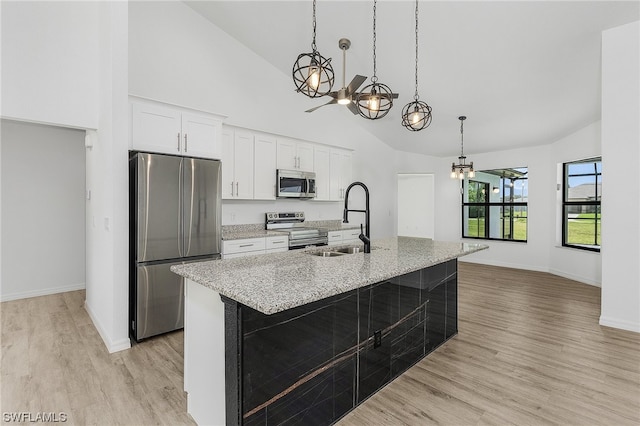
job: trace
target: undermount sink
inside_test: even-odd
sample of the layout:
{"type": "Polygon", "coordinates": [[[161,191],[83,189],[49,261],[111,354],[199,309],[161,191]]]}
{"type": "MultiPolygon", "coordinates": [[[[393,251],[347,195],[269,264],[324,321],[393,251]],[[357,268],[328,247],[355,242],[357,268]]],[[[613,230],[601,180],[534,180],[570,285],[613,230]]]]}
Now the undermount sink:
{"type": "Polygon", "coordinates": [[[346,254],[350,254],[363,253],[363,247],[359,246],[352,246],[348,247],[344,247],[336,249],[326,249],[322,251],[318,251],[307,253],[315,256],[324,257],[335,257],[342,256],[346,254]]]}
{"type": "Polygon", "coordinates": [[[338,252],[344,254],[353,254],[358,253],[362,251],[362,247],[344,247],[346,248],[342,248],[335,250],[338,252]]]}
{"type": "Polygon", "coordinates": [[[346,253],[343,253],[335,251],[322,251],[318,252],[310,253],[310,254],[321,257],[335,257],[344,255],[346,253]]]}

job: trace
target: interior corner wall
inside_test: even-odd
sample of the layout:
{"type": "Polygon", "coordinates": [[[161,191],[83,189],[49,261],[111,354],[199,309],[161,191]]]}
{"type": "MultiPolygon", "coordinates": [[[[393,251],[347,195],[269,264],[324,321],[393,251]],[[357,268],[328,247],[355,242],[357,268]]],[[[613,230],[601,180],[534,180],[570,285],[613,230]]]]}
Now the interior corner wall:
{"type": "MultiPolygon", "coordinates": [[[[324,108],[312,115],[303,111],[319,103],[292,91],[291,77],[277,69],[182,2],[129,2],[129,94],[228,116],[227,124],[354,150],[353,180],[360,180],[368,186],[371,194],[371,231],[373,239],[394,235],[395,213],[394,204],[390,204],[396,197],[395,171],[389,167],[389,158],[393,158],[395,151],[378,138],[355,123],[351,114],[338,106],[324,108]]],[[[343,207],[340,202],[319,202],[292,200],[256,201],[241,201],[223,200],[223,225],[238,223],[264,223],[264,212],[297,209],[309,212],[308,219],[341,219],[343,207]]],[[[360,191],[353,190],[353,206],[361,205],[360,191]]]]}
{"type": "Polygon", "coordinates": [[[98,87],[96,83],[99,71],[97,35],[98,19],[98,2],[38,1],[0,1],[1,14],[2,98],[2,117],[11,119],[56,125],[75,128],[96,128],[98,111],[98,87]]]}
{"type": "Polygon", "coordinates": [[[36,124],[1,120],[1,172],[2,222],[1,226],[2,264],[0,291],[0,300],[4,301],[77,290],[85,288],[85,271],[84,188],[85,174],[84,151],[84,131],[36,124]]]}
{"type": "Polygon", "coordinates": [[[630,170],[640,157],[640,77],[640,20],[626,25],[607,30],[602,33],[602,142],[603,174],[602,233],[602,295],[600,324],[613,327],[640,332],[640,227],[637,217],[640,210],[640,179],[638,174],[630,170]]]}

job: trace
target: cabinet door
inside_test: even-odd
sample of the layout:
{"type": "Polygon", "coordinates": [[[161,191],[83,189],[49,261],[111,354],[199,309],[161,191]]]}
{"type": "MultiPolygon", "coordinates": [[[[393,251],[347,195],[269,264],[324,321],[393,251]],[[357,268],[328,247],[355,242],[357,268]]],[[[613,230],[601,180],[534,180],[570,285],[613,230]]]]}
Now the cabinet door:
{"type": "Polygon", "coordinates": [[[299,170],[312,172],[314,169],[314,145],[309,143],[302,142],[298,142],[296,148],[298,168],[299,170]]]}
{"type": "Polygon", "coordinates": [[[331,177],[330,164],[330,153],[329,148],[321,146],[316,146],[314,149],[314,171],[316,175],[316,200],[330,200],[330,181],[331,177]]]}
{"type": "Polygon", "coordinates": [[[222,173],[222,199],[232,199],[235,193],[234,170],[234,144],[233,131],[229,129],[223,129],[222,132],[221,143],[222,147],[221,151],[222,173]]]}
{"type": "Polygon", "coordinates": [[[258,134],[254,140],[254,161],[255,165],[254,172],[254,199],[271,200],[275,200],[276,184],[276,157],[277,147],[275,138],[258,134]]]}
{"type": "Polygon", "coordinates": [[[344,195],[344,189],[342,186],[342,181],[341,150],[331,149],[330,152],[330,168],[329,191],[329,199],[337,201],[343,199],[344,195]]]}
{"type": "Polygon", "coordinates": [[[132,149],[137,150],[159,153],[178,154],[182,153],[181,122],[181,116],[180,112],[173,109],[157,105],[153,105],[144,103],[132,102],[132,149]]]}
{"type": "Polygon", "coordinates": [[[219,159],[221,156],[221,144],[220,139],[221,125],[220,121],[212,118],[190,114],[182,114],[183,152],[186,155],[197,157],[219,159]]]}
{"type": "Polygon", "coordinates": [[[344,198],[344,193],[346,189],[352,182],[352,153],[349,151],[342,151],[340,155],[340,173],[341,185],[343,189],[343,193],[342,198],[344,198]]]}
{"type": "Polygon", "coordinates": [[[238,131],[234,131],[234,170],[235,192],[235,198],[240,199],[253,199],[254,193],[254,189],[253,185],[254,179],[254,147],[253,134],[248,132],[238,131]]]}
{"type": "Polygon", "coordinates": [[[277,144],[277,168],[280,169],[292,170],[297,169],[297,165],[296,146],[295,141],[288,139],[282,138],[284,139],[278,139],[277,144]]]}

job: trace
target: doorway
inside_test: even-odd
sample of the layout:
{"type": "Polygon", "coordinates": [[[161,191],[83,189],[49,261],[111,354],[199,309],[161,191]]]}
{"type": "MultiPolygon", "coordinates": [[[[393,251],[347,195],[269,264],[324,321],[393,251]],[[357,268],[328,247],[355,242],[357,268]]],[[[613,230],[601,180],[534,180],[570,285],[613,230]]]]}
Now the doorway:
{"type": "Polygon", "coordinates": [[[397,221],[397,235],[402,236],[428,238],[434,238],[435,222],[435,195],[434,174],[428,173],[413,173],[409,174],[398,174],[398,179],[397,204],[398,208],[397,221]]]}

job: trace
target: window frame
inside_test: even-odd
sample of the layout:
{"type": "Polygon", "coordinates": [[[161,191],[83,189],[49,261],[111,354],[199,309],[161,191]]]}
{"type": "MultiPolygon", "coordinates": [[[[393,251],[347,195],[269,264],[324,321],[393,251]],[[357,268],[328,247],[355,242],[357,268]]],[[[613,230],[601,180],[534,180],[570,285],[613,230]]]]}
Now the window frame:
{"type": "Polygon", "coordinates": [[[600,177],[600,186],[602,178],[602,171],[598,172],[598,162],[602,166],[602,157],[595,157],[586,159],[566,162],[562,164],[562,196],[561,209],[562,229],[561,242],[562,246],[575,249],[596,252],[601,252],[601,244],[594,244],[591,246],[576,244],[567,242],[567,229],[568,225],[567,212],[568,208],[572,206],[595,206],[594,229],[594,241],[598,243],[598,229],[601,224],[602,219],[601,212],[601,191],[598,193],[598,177],[600,177]],[[595,201],[568,201],[568,179],[571,177],[587,177],[592,175],[595,179],[594,189],[595,201]],[[580,164],[583,163],[594,163],[594,173],[588,173],[568,174],[569,166],[573,164],[580,164]]]}
{"type": "MultiPolygon", "coordinates": [[[[526,243],[528,242],[528,202],[505,201],[505,196],[510,194],[510,199],[513,199],[513,190],[508,193],[506,184],[501,184],[502,190],[501,198],[503,201],[497,202],[490,202],[488,195],[483,202],[464,202],[465,186],[472,182],[486,185],[485,188],[488,188],[489,183],[474,180],[474,179],[465,178],[462,182],[461,191],[462,202],[461,203],[461,232],[462,238],[469,239],[526,243]],[[512,213],[516,207],[526,207],[527,231],[525,239],[504,238],[490,237],[491,207],[500,207],[502,212],[508,209],[510,213],[509,228],[514,230],[513,222],[515,217],[512,213]],[[485,215],[484,236],[473,236],[465,235],[465,207],[473,207],[484,208],[485,215]]],[[[528,167],[519,167],[514,169],[527,168],[526,177],[514,179],[517,180],[528,180],[528,167]]],[[[501,220],[502,234],[504,236],[505,226],[505,221],[501,220]]],[[[505,177],[500,178],[505,180],[505,177]]]]}

